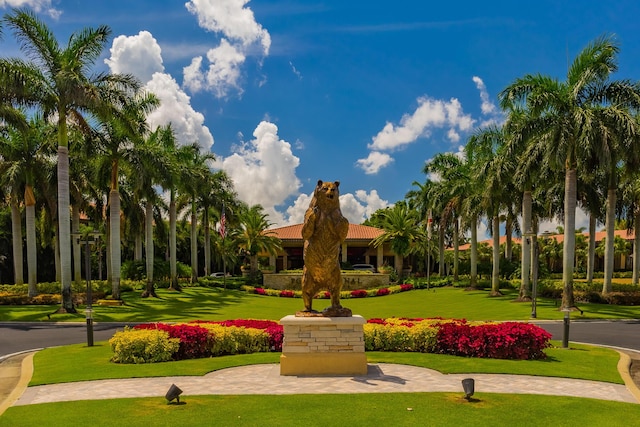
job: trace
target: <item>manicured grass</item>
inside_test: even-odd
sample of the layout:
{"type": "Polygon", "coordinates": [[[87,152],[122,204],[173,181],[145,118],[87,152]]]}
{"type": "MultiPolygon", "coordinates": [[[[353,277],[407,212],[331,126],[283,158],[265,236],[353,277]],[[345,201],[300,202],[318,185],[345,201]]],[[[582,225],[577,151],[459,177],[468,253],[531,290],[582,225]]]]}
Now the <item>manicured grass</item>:
{"type": "Polygon", "coordinates": [[[552,425],[573,426],[627,426],[640,418],[640,405],[635,404],[555,396],[495,394],[477,393],[471,403],[462,398],[462,393],[403,393],[383,394],[368,394],[312,395],[182,396],[183,405],[167,405],[163,397],[151,398],[69,402],[11,407],[2,416],[2,425],[17,427],[28,426],[65,426],[82,424],[96,426],[130,427],[221,426],[239,425],[246,426],[354,426],[458,426],[462,425],[485,426],[548,426],[552,425]]]}
{"type": "MultiPolygon", "coordinates": [[[[303,308],[302,299],[264,296],[239,291],[209,288],[191,287],[179,293],[158,289],[159,298],[140,298],[140,292],[127,292],[122,294],[126,304],[118,307],[94,306],[96,322],[184,321],[195,320],[222,320],[246,318],[278,320],[303,308]]],[[[466,291],[460,288],[438,288],[434,290],[416,290],[380,297],[343,299],[342,304],[365,318],[406,317],[428,317],[465,318],[471,320],[529,320],[531,312],[531,304],[515,302],[516,292],[512,290],[503,290],[504,296],[491,298],[488,291],[466,291]]],[[[77,314],[52,314],[58,306],[0,306],[0,321],[84,321],[82,306],[77,314]]],[[[585,314],[573,313],[572,319],[640,319],[640,306],[617,306],[601,304],[579,304],[585,314]]],[[[563,316],[554,300],[540,299],[537,306],[538,320],[560,320],[563,316]]],[[[326,299],[314,300],[314,309],[321,310],[331,303],[326,299]]]]}
{"type": "MultiPolygon", "coordinates": [[[[99,342],[91,348],[82,344],[50,348],[38,352],[34,359],[35,370],[30,385],[35,385],[101,379],[201,375],[220,369],[248,364],[271,363],[279,363],[280,353],[261,353],[148,364],[117,364],[109,362],[112,353],[107,342],[99,342]],[[60,363],[61,360],[73,360],[73,363],[60,363]]],[[[611,349],[572,344],[570,349],[552,348],[547,349],[548,358],[544,360],[524,361],[469,358],[435,354],[405,353],[367,352],[367,358],[370,363],[397,363],[429,368],[445,373],[496,373],[549,376],[596,380],[623,384],[616,367],[619,357],[618,353],[611,349]]]]}

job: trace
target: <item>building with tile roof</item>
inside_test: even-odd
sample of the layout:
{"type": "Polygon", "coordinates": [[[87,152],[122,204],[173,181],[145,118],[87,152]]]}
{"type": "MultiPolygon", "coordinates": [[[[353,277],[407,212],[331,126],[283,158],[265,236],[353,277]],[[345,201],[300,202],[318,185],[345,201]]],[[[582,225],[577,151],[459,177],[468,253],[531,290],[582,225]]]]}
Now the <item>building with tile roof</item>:
{"type": "MultiPolygon", "coordinates": [[[[395,254],[391,250],[387,243],[377,248],[370,243],[384,232],[382,229],[358,224],[349,224],[349,230],[345,241],[342,246],[340,257],[341,262],[352,264],[370,264],[377,268],[385,264],[395,266],[397,261],[395,254]]],[[[303,224],[298,224],[268,230],[269,234],[282,240],[283,251],[270,260],[270,265],[275,266],[276,271],[302,268],[304,264],[303,259],[303,248],[304,242],[301,232],[303,224]]]]}

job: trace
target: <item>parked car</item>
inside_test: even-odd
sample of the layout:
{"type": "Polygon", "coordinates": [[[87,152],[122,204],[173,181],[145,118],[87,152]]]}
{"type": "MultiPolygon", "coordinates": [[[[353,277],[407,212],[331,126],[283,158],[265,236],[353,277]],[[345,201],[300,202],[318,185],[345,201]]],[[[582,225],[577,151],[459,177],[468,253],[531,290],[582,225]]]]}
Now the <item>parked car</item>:
{"type": "Polygon", "coordinates": [[[352,267],[353,270],[364,271],[369,271],[373,273],[377,272],[376,271],[375,267],[373,265],[369,264],[354,264],[352,267]]]}
{"type": "Polygon", "coordinates": [[[220,278],[225,276],[224,272],[215,272],[210,274],[210,277],[218,277],[220,278]]]}

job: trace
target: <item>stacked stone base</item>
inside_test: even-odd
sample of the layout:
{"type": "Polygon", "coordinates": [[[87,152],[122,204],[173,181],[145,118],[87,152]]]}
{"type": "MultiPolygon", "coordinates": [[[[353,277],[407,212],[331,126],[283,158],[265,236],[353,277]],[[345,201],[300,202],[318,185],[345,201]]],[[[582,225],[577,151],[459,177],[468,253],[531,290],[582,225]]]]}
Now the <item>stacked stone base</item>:
{"type": "Polygon", "coordinates": [[[279,320],[284,330],[284,336],[282,353],[280,361],[280,375],[289,376],[312,375],[363,375],[367,373],[367,362],[365,353],[363,327],[365,319],[357,315],[350,317],[298,317],[290,315],[279,320]]]}

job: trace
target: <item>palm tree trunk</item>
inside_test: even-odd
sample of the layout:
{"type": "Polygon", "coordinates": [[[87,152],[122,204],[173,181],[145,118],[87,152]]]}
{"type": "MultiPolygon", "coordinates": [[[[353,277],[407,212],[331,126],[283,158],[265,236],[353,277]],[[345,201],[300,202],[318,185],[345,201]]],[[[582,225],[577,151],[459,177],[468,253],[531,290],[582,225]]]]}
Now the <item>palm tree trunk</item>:
{"type": "MultiPolygon", "coordinates": [[[[527,300],[530,294],[531,282],[530,283],[531,264],[532,257],[531,254],[531,239],[533,236],[528,237],[523,236],[521,247],[522,247],[521,256],[521,282],[518,299],[521,301],[527,300]]],[[[533,230],[531,222],[532,196],[530,189],[523,192],[522,213],[522,228],[523,234],[532,234],[533,230]]]]}
{"type": "Polygon", "coordinates": [[[143,238],[142,233],[137,233],[135,234],[134,245],[134,260],[139,261],[143,259],[143,242],[142,244],[143,238]]]}
{"type": "Polygon", "coordinates": [[[505,259],[511,262],[512,256],[512,234],[513,230],[512,219],[510,215],[507,215],[505,225],[505,238],[506,236],[505,245],[505,259]]]}
{"type": "Polygon", "coordinates": [[[112,189],[109,194],[110,214],[110,248],[111,270],[112,298],[115,299],[120,299],[121,258],[120,235],[120,202],[119,191],[116,189],[112,189]]]}
{"type": "Polygon", "coordinates": [[[565,207],[563,254],[563,286],[562,309],[568,309],[574,307],[575,303],[573,291],[573,275],[575,251],[575,220],[577,189],[577,178],[576,169],[567,168],[565,178],[565,207]]]}
{"type": "MultiPolygon", "coordinates": [[[[79,239],[75,238],[72,240],[73,256],[73,281],[76,283],[80,283],[82,279],[81,276],[82,263],[81,260],[81,244],[79,239]]],[[[79,233],[80,225],[80,214],[79,209],[77,205],[72,205],[72,233],[79,233]]]]}
{"type": "Polygon", "coordinates": [[[477,280],[477,266],[478,262],[477,241],[477,217],[474,215],[471,222],[471,239],[470,270],[470,288],[477,288],[478,281],[477,280]]]}
{"type": "Polygon", "coordinates": [[[501,295],[499,289],[500,285],[499,274],[500,250],[499,245],[500,238],[499,229],[500,220],[498,215],[493,216],[493,231],[492,229],[493,237],[493,259],[492,282],[492,290],[491,295],[496,296],[501,295]]]}
{"type": "Polygon", "coordinates": [[[170,224],[169,248],[170,254],[170,266],[171,282],[170,289],[176,290],[180,290],[177,278],[177,262],[176,258],[177,254],[177,215],[176,204],[173,191],[172,190],[171,195],[169,214],[170,224]]]}
{"type": "Polygon", "coordinates": [[[16,285],[20,285],[24,284],[23,273],[23,243],[21,217],[20,209],[17,200],[12,196],[11,201],[12,234],[14,274],[14,282],[16,285]]]}
{"type": "Polygon", "coordinates": [[[632,284],[637,286],[639,282],[640,256],[640,209],[637,209],[634,215],[634,233],[633,256],[633,263],[632,284]]]}
{"type": "Polygon", "coordinates": [[[459,273],[459,218],[455,217],[453,241],[454,245],[454,255],[453,278],[456,283],[459,279],[458,275],[459,273]]]}
{"type": "Polygon", "coordinates": [[[153,231],[153,204],[147,199],[145,209],[145,244],[146,266],[146,290],[143,292],[142,297],[147,297],[152,296],[158,298],[154,288],[153,274],[154,254],[153,231]]]}
{"type": "Polygon", "coordinates": [[[444,254],[445,228],[441,223],[438,229],[439,254],[439,276],[444,278],[445,274],[445,259],[444,254]]]}
{"type": "Polygon", "coordinates": [[[587,269],[587,273],[586,277],[587,283],[591,284],[593,282],[594,272],[595,255],[596,239],[596,218],[594,215],[590,215],[589,220],[589,235],[588,248],[587,269]]]}
{"type": "MultiPolygon", "coordinates": [[[[58,174],[58,215],[60,262],[62,301],[61,312],[73,313],[77,312],[74,306],[71,293],[71,247],[70,224],[70,214],[69,209],[70,205],[69,188],[69,163],[68,148],[62,145],[58,147],[58,162],[57,166],[58,174]]],[[[59,132],[66,134],[66,126],[60,126],[59,132]]]]}
{"type": "Polygon", "coordinates": [[[610,188],[608,191],[607,201],[606,222],[605,226],[606,230],[605,251],[605,259],[603,287],[602,292],[603,295],[612,291],[612,281],[614,262],[614,246],[615,216],[616,190],[610,188]]]}
{"type": "Polygon", "coordinates": [[[27,186],[25,190],[26,220],[27,259],[28,279],[28,291],[29,297],[33,297],[38,294],[37,287],[37,258],[35,216],[35,200],[31,186],[27,186]]]}
{"type": "Polygon", "coordinates": [[[196,283],[198,276],[197,268],[198,270],[197,247],[197,220],[195,206],[195,201],[192,201],[191,224],[191,283],[196,283]]]}
{"type": "Polygon", "coordinates": [[[209,218],[208,209],[205,208],[203,215],[204,244],[204,275],[208,277],[211,272],[210,265],[211,267],[211,246],[210,239],[209,218]]]}

